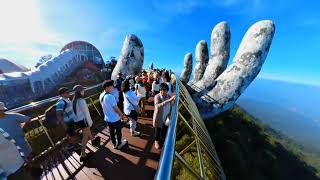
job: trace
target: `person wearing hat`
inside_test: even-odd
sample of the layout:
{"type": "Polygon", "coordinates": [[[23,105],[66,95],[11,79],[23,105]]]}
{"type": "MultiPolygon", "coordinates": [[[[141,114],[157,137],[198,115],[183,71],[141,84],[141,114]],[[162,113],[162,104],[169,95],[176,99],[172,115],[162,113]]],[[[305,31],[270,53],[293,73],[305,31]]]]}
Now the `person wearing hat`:
{"type": "Polygon", "coordinates": [[[85,92],[85,88],[81,85],[77,85],[72,88],[75,92],[72,103],[74,112],[76,117],[74,120],[75,124],[77,127],[81,128],[83,134],[82,138],[81,149],[80,162],[85,161],[89,158],[89,154],[86,154],[85,151],[87,143],[89,140],[93,141],[93,137],[90,128],[92,126],[93,122],[85,99],[84,98],[85,92]]]}
{"type": "Polygon", "coordinates": [[[60,97],[57,102],[56,105],[56,113],[58,121],[63,127],[66,131],[69,145],[67,148],[69,149],[73,148],[74,149],[78,149],[82,148],[77,144],[77,139],[75,135],[75,132],[74,121],[76,117],[73,110],[72,103],[70,99],[70,94],[69,89],[65,87],[61,87],[58,91],[60,97]]]}

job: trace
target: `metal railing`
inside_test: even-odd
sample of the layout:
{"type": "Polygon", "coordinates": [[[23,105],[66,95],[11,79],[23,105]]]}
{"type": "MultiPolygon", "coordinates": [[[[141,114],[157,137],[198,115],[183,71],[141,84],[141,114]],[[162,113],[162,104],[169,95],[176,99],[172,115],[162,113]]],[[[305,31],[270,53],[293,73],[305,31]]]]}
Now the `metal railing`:
{"type": "MultiPolygon", "coordinates": [[[[29,104],[12,109],[11,109],[6,112],[16,113],[26,110],[31,109],[29,108],[34,108],[39,106],[43,106],[44,105],[49,104],[56,101],[60,98],[60,96],[57,96],[53,97],[36,102],[33,102],[29,104]]],[[[92,86],[86,89],[85,88],[85,92],[98,88],[102,86],[102,84],[99,84],[92,86]]],[[[73,94],[72,92],[71,94],[73,94]]]]}
{"type": "Polygon", "coordinates": [[[183,83],[177,79],[176,84],[176,99],[172,113],[171,125],[170,125],[161,156],[157,173],[155,177],[156,180],[183,179],[226,179],[217,154],[212,141],[198,110],[195,104],[183,83]]]}

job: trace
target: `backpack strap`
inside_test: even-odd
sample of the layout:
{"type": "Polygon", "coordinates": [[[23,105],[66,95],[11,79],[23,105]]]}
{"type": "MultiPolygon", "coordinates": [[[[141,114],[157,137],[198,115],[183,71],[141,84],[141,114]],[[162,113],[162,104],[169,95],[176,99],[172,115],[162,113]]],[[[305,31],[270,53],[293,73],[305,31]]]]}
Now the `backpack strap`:
{"type": "Polygon", "coordinates": [[[65,111],[67,106],[67,102],[63,99],[61,100],[64,102],[64,106],[63,111],[65,111]]]}
{"type": "Polygon", "coordinates": [[[103,96],[100,101],[101,105],[104,101],[104,99],[107,94],[110,94],[106,92],[103,96]]]}
{"type": "MultiPolygon", "coordinates": [[[[63,99],[62,98],[58,100],[59,101],[57,102],[62,101],[64,102],[64,106],[63,110],[64,114],[67,106],[67,102],[63,99]]],[[[66,113],[68,117],[70,116],[66,113]]]]}

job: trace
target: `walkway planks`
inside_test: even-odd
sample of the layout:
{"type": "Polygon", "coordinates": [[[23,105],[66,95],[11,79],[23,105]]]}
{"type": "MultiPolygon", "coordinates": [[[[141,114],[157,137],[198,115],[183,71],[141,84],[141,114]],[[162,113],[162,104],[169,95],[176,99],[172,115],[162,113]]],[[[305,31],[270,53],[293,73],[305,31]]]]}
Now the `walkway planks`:
{"type": "MultiPolygon", "coordinates": [[[[51,153],[45,159],[41,160],[41,164],[44,168],[44,172],[40,178],[45,180],[64,179],[86,179],[92,180],[109,179],[113,180],[132,179],[146,180],[153,179],[155,175],[160,157],[160,151],[155,149],[153,145],[154,140],[153,135],[154,131],[152,125],[152,120],[153,106],[147,105],[148,117],[139,117],[137,126],[137,130],[142,133],[140,137],[130,137],[129,125],[128,121],[122,131],[123,137],[128,140],[128,145],[121,150],[113,149],[111,141],[109,137],[109,130],[105,123],[95,124],[98,130],[96,134],[101,137],[101,142],[99,147],[95,147],[90,144],[87,145],[87,152],[93,152],[93,155],[89,162],[85,164],[81,163],[79,154],[75,152],[69,152],[63,147],[56,151],[51,153]]],[[[33,179],[27,177],[24,173],[16,173],[14,179],[33,179]]]]}

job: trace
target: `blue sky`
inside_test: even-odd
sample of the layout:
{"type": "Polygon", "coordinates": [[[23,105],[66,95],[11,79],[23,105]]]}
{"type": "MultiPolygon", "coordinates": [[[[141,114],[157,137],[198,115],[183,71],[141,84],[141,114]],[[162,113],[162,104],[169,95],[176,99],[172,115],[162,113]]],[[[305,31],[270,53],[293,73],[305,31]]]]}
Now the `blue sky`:
{"type": "Polygon", "coordinates": [[[203,39],[209,43],[212,28],[221,21],[227,21],[231,29],[231,61],[247,29],[257,21],[265,19],[273,20],[276,25],[276,32],[270,52],[259,76],[265,78],[282,80],[320,85],[320,57],[319,53],[320,47],[320,1],[286,1],[280,0],[276,1],[256,0],[226,0],[222,1],[204,0],[179,0],[175,1],[161,0],[121,1],[77,0],[64,1],[60,0],[32,1],[20,1],[14,0],[10,1],[0,0],[0,20],[1,24],[0,37],[0,56],[31,68],[41,55],[50,54],[57,55],[61,48],[67,43],[74,40],[83,40],[94,44],[101,52],[105,60],[112,56],[119,56],[125,35],[130,33],[138,35],[145,46],[145,67],[155,62],[156,66],[170,68],[180,72],[183,67],[183,58],[186,52],[194,53],[196,44],[203,39]]]}

